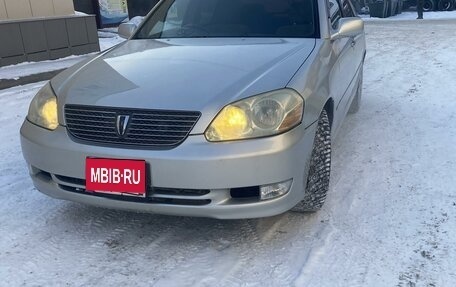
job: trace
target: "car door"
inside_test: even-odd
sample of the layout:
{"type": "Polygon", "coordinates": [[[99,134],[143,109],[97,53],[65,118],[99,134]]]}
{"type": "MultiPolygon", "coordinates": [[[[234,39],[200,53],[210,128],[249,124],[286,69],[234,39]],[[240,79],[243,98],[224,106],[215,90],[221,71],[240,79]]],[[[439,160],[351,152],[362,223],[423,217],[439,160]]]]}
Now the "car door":
{"type": "MultiPolygon", "coordinates": [[[[345,96],[346,89],[349,85],[352,76],[346,72],[350,61],[349,60],[352,53],[352,49],[349,38],[341,38],[336,40],[331,40],[332,51],[336,60],[333,67],[332,76],[330,82],[330,95],[334,101],[334,113],[333,130],[337,131],[342,118],[343,118],[342,109],[340,109],[340,104],[345,96]]],[[[327,0],[331,25],[331,35],[337,32],[339,28],[339,21],[343,18],[342,9],[339,0],[327,0]]]]}
{"type": "MultiPolygon", "coordinates": [[[[361,33],[352,38],[353,58],[351,62],[353,65],[353,70],[355,74],[354,76],[354,80],[357,80],[357,76],[362,63],[363,63],[366,49],[365,40],[365,33],[361,33]]],[[[351,0],[342,0],[342,9],[343,17],[355,17],[356,15],[354,7],[350,1],[351,0]]]]}
{"type": "MultiPolygon", "coordinates": [[[[346,114],[355,91],[356,91],[356,82],[358,73],[358,69],[362,61],[363,54],[360,50],[364,49],[364,39],[361,34],[351,38],[343,38],[335,40],[332,43],[334,52],[337,59],[337,68],[338,70],[337,81],[334,85],[332,93],[335,106],[335,124],[334,128],[337,130],[346,114]]],[[[340,19],[355,16],[351,3],[347,0],[328,0],[331,14],[332,16],[331,6],[340,8],[340,19]]],[[[339,22],[335,23],[332,23],[332,32],[335,33],[339,26],[339,22]]]]}

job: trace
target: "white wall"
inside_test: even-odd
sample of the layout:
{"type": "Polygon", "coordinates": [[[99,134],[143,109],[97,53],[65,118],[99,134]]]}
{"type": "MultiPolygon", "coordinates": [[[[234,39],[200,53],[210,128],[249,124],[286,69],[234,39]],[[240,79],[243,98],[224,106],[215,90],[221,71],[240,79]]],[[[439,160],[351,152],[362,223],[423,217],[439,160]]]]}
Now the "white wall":
{"type": "Polygon", "coordinates": [[[0,0],[0,20],[15,19],[24,19],[37,17],[58,16],[69,15],[74,14],[74,8],[72,0],[0,0]]]}

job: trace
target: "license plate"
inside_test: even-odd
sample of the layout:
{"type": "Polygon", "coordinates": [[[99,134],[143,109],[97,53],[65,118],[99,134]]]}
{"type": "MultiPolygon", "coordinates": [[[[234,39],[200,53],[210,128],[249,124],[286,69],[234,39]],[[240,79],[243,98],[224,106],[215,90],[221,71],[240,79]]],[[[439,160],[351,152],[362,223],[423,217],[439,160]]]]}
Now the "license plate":
{"type": "Polygon", "coordinates": [[[146,165],[145,161],[141,160],[106,159],[95,158],[86,158],[86,167],[85,171],[86,177],[86,190],[90,192],[112,194],[121,194],[145,197],[146,195],[146,165]]]}

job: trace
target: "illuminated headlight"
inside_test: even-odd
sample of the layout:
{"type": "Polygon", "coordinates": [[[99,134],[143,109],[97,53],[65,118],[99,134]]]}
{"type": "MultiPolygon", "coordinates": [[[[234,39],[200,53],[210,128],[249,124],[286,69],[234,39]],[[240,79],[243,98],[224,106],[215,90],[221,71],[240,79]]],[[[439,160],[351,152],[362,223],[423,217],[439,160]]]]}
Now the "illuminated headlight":
{"type": "Polygon", "coordinates": [[[50,130],[55,130],[58,126],[57,99],[49,83],[47,83],[37,94],[33,99],[30,105],[27,117],[29,121],[37,125],[50,130]]]}
{"type": "Polygon", "coordinates": [[[223,108],[209,126],[205,133],[207,141],[216,142],[245,139],[271,136],[285,132],[295,127],[301,123],[303,114],[304,102],[302,98],[296,91],[289,89],[284,89],[263,94],[236,102],[223,108]]]}
{"type": "Polygon", "coordinates": [[[284,182],[272,184],[268,185],[260,186],[260,196],[261,200],[266,200],[276,198],[281,196],[289,192],[290,189],[292,184],[292,179],[289,180],[284,182]]]}

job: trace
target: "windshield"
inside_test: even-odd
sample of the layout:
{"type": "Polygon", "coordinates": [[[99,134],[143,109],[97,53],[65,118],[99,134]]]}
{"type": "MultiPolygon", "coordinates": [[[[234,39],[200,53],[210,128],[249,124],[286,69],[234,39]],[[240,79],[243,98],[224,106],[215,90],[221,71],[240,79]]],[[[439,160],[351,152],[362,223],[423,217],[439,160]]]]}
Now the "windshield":
{"type": "Polygon", "coordinates": [[[316,25],[313,0],[164,0],[160,5],[146,21],[134,38],[139,39],[180,38],[223,37],[243,37],[316,38],[316,25]]]}

